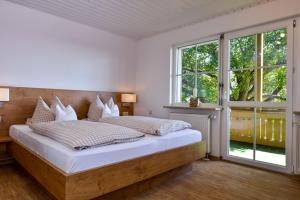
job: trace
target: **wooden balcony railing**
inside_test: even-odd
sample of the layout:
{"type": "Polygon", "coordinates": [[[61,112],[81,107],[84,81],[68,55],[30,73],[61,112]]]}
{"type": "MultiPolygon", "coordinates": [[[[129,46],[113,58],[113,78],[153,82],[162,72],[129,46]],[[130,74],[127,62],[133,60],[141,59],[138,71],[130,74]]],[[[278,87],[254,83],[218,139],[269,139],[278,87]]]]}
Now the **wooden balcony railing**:
{"type": "MultiPolygon", "coordinates": [[[[262,112],[257,112],[256,117],[257,118],[256,123],[256,144],[264,145],[274,147],[285,148],[286,128],[285,112],[270,112],[264,111],[262,112]]],[[[254,138],[254,116],[253,112],[249,111],[241,110],[232,110],[230,120],[230,140],[251,143],[253,143],[254,138]]]]}

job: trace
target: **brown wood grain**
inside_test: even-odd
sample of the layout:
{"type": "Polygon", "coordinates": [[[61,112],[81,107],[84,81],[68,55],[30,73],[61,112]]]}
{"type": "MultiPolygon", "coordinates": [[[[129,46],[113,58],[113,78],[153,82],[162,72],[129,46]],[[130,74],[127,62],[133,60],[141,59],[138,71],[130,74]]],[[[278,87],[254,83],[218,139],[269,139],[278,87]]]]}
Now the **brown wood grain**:
{"type": "Polygon", "coordinates": [[[133,113],[133,104],[131,104],[127,107],[123,107],[120,102],[121,92],[110,92],[90,91],[74,90],[52,89],[33,88],[17,87],[4,87],[6,88],[10,88],[10,101],[3,103],[2,107],[0,107],[0,116],[2,117],[2,121],[0,124],[0,136],[8,136],[9,127],[14,124],[24,124],[27,118],[31,118],[35,108],[37,99],[38,96],[42,96],[46,103],[49,105],[55,96],[58,96],[64,105],[71,105],[75,110],[77,114],[79,119],[87,118],[87,114],[90,103],[95,99],[96,95],[99,95],[101,99],[104,103],[109,100],[110,96],[114,98],[115,103],[117,103],[120,109],[120,114],[124,111],[128,112],[131,116],[133,113]]]}
{"type": "Polygon", "coordinates": [[[135,183],[152,177],[170,170],[192,162],[204,157],[205,155],[205,142],[202,142],[194,144],[174,149],[153,154],[153,155],[146,156],[110,165],[80,173],[73,174],[68,177],[66,189],[67,199],[73,200],[88,199],[94,198],[98,196],[103,195],[135,183]]]}
{"type": "Polygon", "coordinates": [[[41,157],[14,140],[11,146],[11,151],[14,158],[40,183],[54,196],[58,199],[67,200],[85,200],[98,197],[136,183],[153,177],[171,170],[191,163],[205,156],[206,149],[205,142],[201,142],[170,150],[156,153],[154,154],[101,167],[77,173],[67,174],[62,171],[41,157]]]}
{"type": "MultiPolygon", "coordinates": [[[[98,200],[191,200],[299,200],[300,194],[300,176],[281,174],[242,165],[221,161],[198,161],[193,163],[193,170],[189,173],[184,173],[176,179],[172,178],[160,185],[144,192],[143,187],[140,183],[134,185],[132,189],[125,188],[124,192],[116,191],[117,194],[111,194],[105,195],[98,200]],[[127,198],[128,194],[130,197],[131,190],[136,191],[138,190],[142,193],[136,194],[132,198],[127,198]]],[[[0,200],[53,200],[47,191],[42,187],[27,173],[23,169],[17,165],[0,166],[0,200]]],[[[152,184],[152,182],[147,183],[152,184]]]]}
{"type": "Polygon", "coordinates": [[[1,136],[0,139],[0,143],[8,143],[12,141],[12,139],[8,136],[1,136]]]}
{"type": "Polygon", "coordinates": [[[192,172],[192,164],[188,164],[183,166],[182,166],[163,173],[153,177],[136,183],[126,187],[120,189],[109,193],[97,198],[93,199],[94,200],[124,200],[133,197],[138,194],[142,193],[148,190],[156,187],[162,184],[166,183],[184,175],[190,172],[192,172]]]}
{"type": "Polygon", "coordinates": [[[6,136],[2,136],[2,138],[0,135],[0,165],[11,163],[13,160],[11,156],[8,151],[8,146],[12,140],[10,137],[6,136]]]}
{"type": "Polygon", "coordinates": [[[66,182],[66,174],[62,171],[54,166],[50,163],[34,153],[33,153],[27,148],[15,142],[10,145],[10,151],[15,160],[23,166],[38,182],[42,185],[54,196],[58,199],[61,200],[65,199],[66,195],[65,196],[66,182]]]}

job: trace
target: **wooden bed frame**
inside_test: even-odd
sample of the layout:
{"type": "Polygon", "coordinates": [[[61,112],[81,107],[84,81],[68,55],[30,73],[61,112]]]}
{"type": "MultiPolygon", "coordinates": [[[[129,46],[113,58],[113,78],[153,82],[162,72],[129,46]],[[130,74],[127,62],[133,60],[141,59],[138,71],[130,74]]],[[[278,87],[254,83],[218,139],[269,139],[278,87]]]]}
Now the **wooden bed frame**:
{"type": "MultiPolygon", "coordinates": [[[[137,158],[76,173],[67,174],[40,156],[16,141],[13,141],[10,146],[10,152],[16,161],[21,165],[41,184],[56,198],[60,200],[82,200],[95,198],[104,195],[106,196],[123,188],[128,188],[133,185],[140,184],[148,180],[161,177],[161,175],[179,169],[205,156],[206,150],[206,145],[204,141],[197,143],[137,158]]],[[[20,123],[24,124],[26,119],[32,115],[37,96],[42,96],[48,101],[56,95],[59,96],[64,104],[71,104],[75,109],[78,114],[79,118],[85,118],[87,113],[89,102],[93,100],[97,94],[103,96],[107,99],[112,95],[116,100],[120,93],[107,93],[83,91],[62,90],[23,88],[11,88],[11,100],[9,104],[0,109],[0,114],[4,115],[5,125],[9,125],[20,123]]],[[[151,184],[143,187],[149,188],[151,184]]]]}
{"type": "Polygon", "coordinates": [[[17,142],[13,142],[11,145],[11,152],[16,161],[22,165],[27,171],[55,197],[60,200],[77,200],[92,199],[119,189],[150,178],[193,162],[205,156],[205,142],[201,142],[186,146],[133,159],[114,164],[88,170],[77,173],[67,174],[50,163],[46,160],[31,151],[17,142]]]}

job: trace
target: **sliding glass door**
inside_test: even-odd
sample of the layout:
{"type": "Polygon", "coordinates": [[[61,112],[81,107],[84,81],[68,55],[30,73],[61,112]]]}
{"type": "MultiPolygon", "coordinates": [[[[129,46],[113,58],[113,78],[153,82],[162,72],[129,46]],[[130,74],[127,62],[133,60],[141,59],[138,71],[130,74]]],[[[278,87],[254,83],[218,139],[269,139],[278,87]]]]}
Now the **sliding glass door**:
{"type": "Polygon", "coordinates": [[[292,22],[288,21],[280,23],[258,27],[225,35],[224,44],[224,59],[223,78],[224,82],[223,101],[224,109],[223,126],[227,129],[224,135],[223,154],[224,159],[264,166],[270,168],[281,171],[291,171],[291,155],[290,155],[292,127],[292,73],[293,29],[292,22]]]}

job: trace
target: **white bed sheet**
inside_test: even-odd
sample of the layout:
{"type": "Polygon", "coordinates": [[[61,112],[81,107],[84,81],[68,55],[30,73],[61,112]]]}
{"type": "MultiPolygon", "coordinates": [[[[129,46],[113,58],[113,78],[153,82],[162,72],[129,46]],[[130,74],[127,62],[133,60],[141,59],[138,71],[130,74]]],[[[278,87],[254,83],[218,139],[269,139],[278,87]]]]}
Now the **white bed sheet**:
{"type": "Polygon", "coordinates": [[[144,138],[138,141],[129,143],[115,144],[79,151],[73,150],[51,139],[33,132],[28,125],[13,125],[10,129],[10,137],[11,137],[62,170],[63,171],[70,174],[102,166],[127,160],[175,148],[198,142],[202,140],[202,136],[200,132],[192,129],[187,129],[171,133],[164,136],[155,136],[146,134],[144,138]]]}

